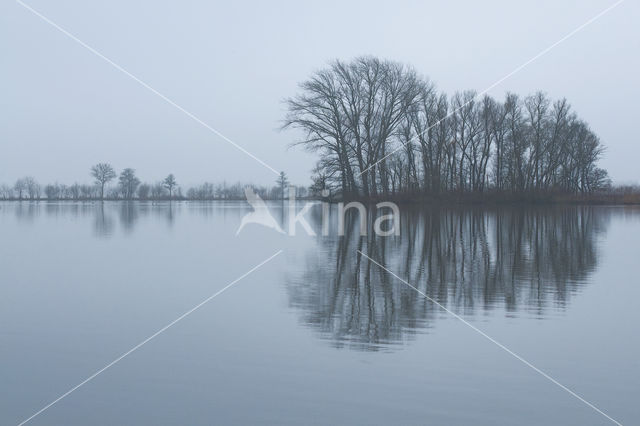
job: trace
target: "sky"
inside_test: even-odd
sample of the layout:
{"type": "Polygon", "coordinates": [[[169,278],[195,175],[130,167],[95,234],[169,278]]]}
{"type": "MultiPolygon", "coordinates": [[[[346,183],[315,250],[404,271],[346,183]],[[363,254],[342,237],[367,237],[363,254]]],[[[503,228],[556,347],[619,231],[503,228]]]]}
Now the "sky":
{"type": "MultiPolygon", "coordinates": [[[[279,130],[285,114],[283,100],[298,93],[298,84],[334,59],[348,60],[361,55],[372,55],[409,64],[448,94],[467,89],[482,91],[614,3],[610,0],[517,2],[511,1],[388,1],[256,2],[113,0],[108,2],[23,0],[25,3],[176,104],[171,104],[13,0],[0,2],[0,183],[10,183],[28,174],[42,183],[90,182],[89,167],[98,162],[109,162],[118,170],[131,166],[143,181],[154,182],[173,172],[182,186],[205,181],[275,183],[275,172],[244,153],[184,112],[188,112],[277,171],[285,171],[294,184],[307,185],[317,156],[289,146],[300,134],[279,130]]],[[[541,90],[554,99],[566,97],[577,114],[588,123],[607,148],[602,164],[617,183],[640,183],[640,143],[637,128],[640,88],[640,2],[627,0],[492,89],[489,94],[501,99],[507,91],[525,95],[541,90]]]]}

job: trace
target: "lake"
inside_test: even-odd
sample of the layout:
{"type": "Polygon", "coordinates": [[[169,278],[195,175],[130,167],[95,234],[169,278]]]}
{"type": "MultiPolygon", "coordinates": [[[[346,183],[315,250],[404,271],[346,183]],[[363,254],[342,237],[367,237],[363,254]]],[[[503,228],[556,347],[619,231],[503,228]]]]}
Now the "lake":
{"type": "MultiPolygon", "coordinates": [[[[294,237],[251,223],[236,235],[242,217],[251,210],[245,201],[211,202],[0,203],[0,425],[18,424],[272,256],[282,252],[28,422],[34,425],[135,425],[281,424],[594,425],[615,423],[534,369],[532,365],[622,424],[635,424],[640,416],[640,343],[638,339],[640,281],[635,273],[639,266],[640,214],[639,207],[571,206],[477,208],[402,208],[400,236],[359,235],[359,217],[348,214],[344,237],[335,234],[336,207],[331,208],[330,235],[308,236],[300,226],[294,237]]],[[[288,215],[279,202],[267,203],[275,218],[285,227],[288,215]]],[[[314,229],[320,229],[321,207],[316,205],[307,216],[314,229]]]]}

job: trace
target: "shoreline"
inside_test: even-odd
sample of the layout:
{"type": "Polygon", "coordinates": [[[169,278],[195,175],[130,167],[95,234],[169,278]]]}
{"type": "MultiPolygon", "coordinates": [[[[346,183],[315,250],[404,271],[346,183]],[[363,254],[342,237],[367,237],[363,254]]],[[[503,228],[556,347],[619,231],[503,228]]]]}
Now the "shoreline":
{"type": "MultiPolygon", "coordinates": [[[[395,195],[371,197],[328,198],[318,197],[297,197],[298,201],[323,201],[331,204],[355,202],[366,204],[376,204],[382,202],[393,202],[400,205],[461,206],[523,206],[568,205],[640,205],[640,193],[622,194],[608,194],[587,194],[583,195],[567,194],[508,194],[442,194],[436,195],[416,194],[412,196],[406,195],[395,195]]],[[[199,202],[246,201],[246,198],[179,198],[129,199],[113,198],[51,199],[46,198],[22,199],[15,198],[5,199],[0,199],[0,203],[4,202],[19,203],[51,203],[56,202],[69,203],[130,202],[134,203],[153,202],[199,202]]],[[[288,198],[263,198],[264,201],[288,201],[288,198]]]]}

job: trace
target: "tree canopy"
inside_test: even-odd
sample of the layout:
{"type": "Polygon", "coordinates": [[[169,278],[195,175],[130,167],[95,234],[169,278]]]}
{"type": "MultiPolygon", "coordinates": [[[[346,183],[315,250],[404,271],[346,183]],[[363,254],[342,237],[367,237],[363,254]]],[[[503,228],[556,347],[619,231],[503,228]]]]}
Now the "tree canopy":
{"type": "Polygon", "coordinates": [[[361,57],[349,62],[335,61],[300,84],[300,94],[286,100],[287,112],[283,128],[300,128],[304,135],[296,144],[321,155],[312,181],[333,186],[345,195],[373,196],[392,193],[484,192],[490,190],[517,192],[536,191],[590,192],[605,187],[609,182],[607,172],[596,165],[605,149],[589,126],[574,113],[565,99],[551,101],[542,91],[523,98],[509,92],[501,102],[487,95],[479,97],[475,91],[457,92],[450,97],[438,91],[430,81],[421,77],[410,67],[394,62],[371,57],[361,57]]]}

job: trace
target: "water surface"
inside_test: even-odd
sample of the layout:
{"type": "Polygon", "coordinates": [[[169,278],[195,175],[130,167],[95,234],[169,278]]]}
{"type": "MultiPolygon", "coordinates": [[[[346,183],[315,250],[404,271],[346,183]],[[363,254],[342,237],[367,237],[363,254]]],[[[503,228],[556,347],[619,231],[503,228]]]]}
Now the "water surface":
{"type": "MultiPolygon", "coordinates": [[[[307,236],[300,227],[295,238],[250,224],[236,237],[236,230],[249,206],[242,202],[178,203],[4,203],[0,206],[0,424],[17,424],[277,251],[282,254],[31,421],[33,425],[136,424],[430,424],[465,425],[611,424],[608,420],[501,349],[369,260],[368,256],[624,424],[634,424],[639,417],[640,349],[638,338],[640,283],[636,276],[640,230],[640,209],[629,207],[463,208],[458,209],[402,208],[401,235],[380,238],[370,231],[361,237],[358,217],[349,216],[344,237],[335,236],[336,211],[332,211],[330,236],[307,236]]],[[[287,215],[277,202],[269,206],[285,228],[287,215]]],[[[309,222],[320,231],[321,208],[309,213],[309,222]]]]}

